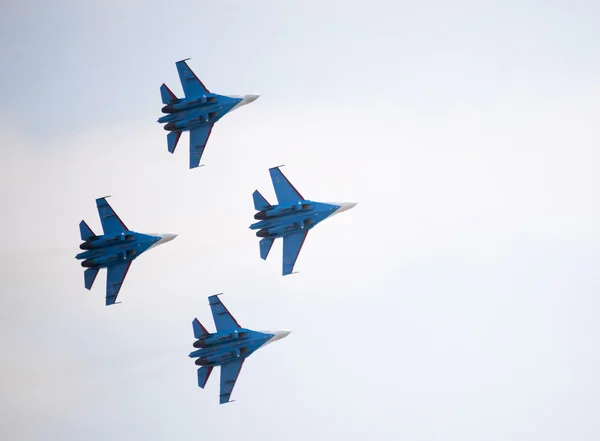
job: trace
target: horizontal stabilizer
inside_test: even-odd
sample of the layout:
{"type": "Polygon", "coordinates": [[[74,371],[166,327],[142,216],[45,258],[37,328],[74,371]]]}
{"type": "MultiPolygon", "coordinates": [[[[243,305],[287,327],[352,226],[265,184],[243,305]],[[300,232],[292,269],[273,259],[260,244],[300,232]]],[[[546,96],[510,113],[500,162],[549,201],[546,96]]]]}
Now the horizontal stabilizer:
{"type": "Polygon", "coordinates": [[[91,289],[93,285],[99,270],[99,268],[91,267],[84,271],[84,280],[85,288],[89,290],[91,289]]]}
{"type": "Polygon", "coordinates": [[[259,241],[260,248],[260,257],[264,260],[266,260],[271,249],[274,241],[274,238],[264,238],[259,241]]]}
{"type": "Polygon", "coordinates": [[[199,321],[196,317],[192,322],[193,328],[194,336],[197,340],[198,339],[205,335],[208,335],[209,333],[206,329],[199,321]]]}
{"type": "Polygon", "coordinates": [[[94,233],[84,220],[82,220],[79,225],[81,240],[86,241],[91,238],[96,237],[95,233],[94,233]]]}
{"type": "Polygon", "coordinates": [[[257,189],[253,194],[253,198],[255,210],[260,211],[271,206],[267,200],[262,195],[257,189]]]}
{"type": "Polygon", "coordinates": [[[181,132],[175,132],[173,131],[168,133],[167,137],[168,143],[168,151],[173,154],[175,150],[179,140],[181,136],[181,132]]]}
{"type": "Polygon", "coordinates": [[[170,104],[176,101],[178,101],[178,99],[174,93],[163,83],[160,88],[160,91],[163,104],[170,104]]]}
{"type": "Polygon", "coordinates": [[[212,372],[213,368],[212,366],[202,366],[202,367],[198,369],[197,373],[198,377],[198,385],[200,388],[204,388],[212,372]]]}

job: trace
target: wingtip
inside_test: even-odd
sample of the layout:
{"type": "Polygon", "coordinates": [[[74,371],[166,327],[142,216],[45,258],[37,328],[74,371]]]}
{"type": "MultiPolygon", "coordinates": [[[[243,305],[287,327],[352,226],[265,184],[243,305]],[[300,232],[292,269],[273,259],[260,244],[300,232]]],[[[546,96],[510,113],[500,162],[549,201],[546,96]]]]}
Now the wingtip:
{"type": "Polygon", "coordinates": [[[214,298],[221,296],[224,293],[216,293],[218,294],[214,294],[208,297],[209,303],[209,305],[212,305],[211,300],[214,298]]]}

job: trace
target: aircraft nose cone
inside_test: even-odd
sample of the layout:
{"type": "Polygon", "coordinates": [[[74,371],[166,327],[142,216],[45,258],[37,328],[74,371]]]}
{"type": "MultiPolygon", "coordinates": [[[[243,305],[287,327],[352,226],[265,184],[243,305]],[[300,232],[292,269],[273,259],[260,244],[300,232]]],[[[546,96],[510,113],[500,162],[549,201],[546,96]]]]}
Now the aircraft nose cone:
{"type": "Polygon", "coordinates": [[[248,94],[243,96],[237,95],[234,97],[237,99],[242,99],[231,109],[233,110],[237,109],[243,106],[253,102],[261,95],[258,94],[248,94]]]}
{"type": "Polygon", "coordinates": [[[179,235],[175,233],[168,233],[164,234],[158,234],[152,235],[159,238],[160,239],[149,248],[152,248],[162,244],[166,243],[172,240],[179,235]]]}
{"type": "Polygon", "coordinates": [[[164,243],[168,242],[172,240],[178,236],[178,234],[174,233],[168,233],[160,235],[161,239],[160,239],[159,243],[164,243]]]}
{"type": "Polygon", "coordinates": [[[258,94],[249,94],[244,96],[244,100],[246,104],[254,102],[254,101],[260,97],[260,95],[258,94]]]}
{"type": "Polygon", "coordinates": [[[339,206],[339,207],[336,211],[336,213],[340,213],[348,210],[356,206],[358,202],[343,202],[341,203],[340,203],[335,204],[339,206]]]}
{"type": "Polygon", "coordinates": [[[269,344],[273,342],[277,341],[288,336],[291,332],[290,330],[284,330],[271,331],[267,332],[273,336],[264,344],[269,344]]]}

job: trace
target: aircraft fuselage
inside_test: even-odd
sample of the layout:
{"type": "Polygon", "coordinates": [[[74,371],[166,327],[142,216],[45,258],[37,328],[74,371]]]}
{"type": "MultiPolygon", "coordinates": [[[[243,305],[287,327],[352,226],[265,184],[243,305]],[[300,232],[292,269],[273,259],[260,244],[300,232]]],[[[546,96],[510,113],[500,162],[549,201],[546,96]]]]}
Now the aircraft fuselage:
{"type": "Polygon", "coordinates": [[[213,94],[189,99],[181,99],[177,103],[164,106],[162,111],[167,114],[158,119],[158,123],[166,123],[164,129],[168,131],[187,131],[204,124],[214,124],[226,114],[243,101],[243,98],[231,97],[213,94]]]}
{"type": "Polygon", "coordinates": [[[340,206],[331,204],[316,202],[308,200],[304,200],[294,204],[271,206],[256,213],[254,217],[261,220],[251,225],[249,229],[256,230],[260,230],[255,234],[259,237],[263,237],[276,238],[285,236],[301,230],[309,230],[335,212],[340,206]]]}
{"type": "Polygon", "coordinates": [[[122,234],[107,236],[109,235],[97,236],[85,241],[80,245],[80,249],[87,250],[76,255],[76,259],[83,260],[80,264],[84,267],[97,267],[104,268],[118,263],[124,261],[133,260],[145,251],[161,240],[161,236],[147,235],[130,231],[122,234]]]}
{"type": "Polygon", "coordinates": [[[200,338],[194,343],[194,347],[199,349],[194,351],[189,354],[189,358],[196,358],[195,364],[201,366],[217,366],[238,359],[245,359],[275,336],[273,334],[265,333],[242,328],[228,333],[221,333],[209,334],[200,338]]]}

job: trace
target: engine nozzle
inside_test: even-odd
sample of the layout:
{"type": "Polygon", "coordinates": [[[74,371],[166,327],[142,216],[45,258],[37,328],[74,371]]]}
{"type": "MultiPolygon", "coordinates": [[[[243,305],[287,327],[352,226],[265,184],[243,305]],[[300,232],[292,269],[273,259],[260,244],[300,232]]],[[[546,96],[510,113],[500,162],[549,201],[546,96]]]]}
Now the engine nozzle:
{"type": "Polygon", "coordinates": [[[201,338],[193,343],[193,347],[196,348],[201,348],[205,347],[205,340],[207,339],[201,338]]]}
{"type": "Polygon", "coordinates": [[[264,220],[267,218],[266,214],[266,210],[261,210],[263,211],[260,211],[254,215],[254,219],[259,220],[264,220]]]}

